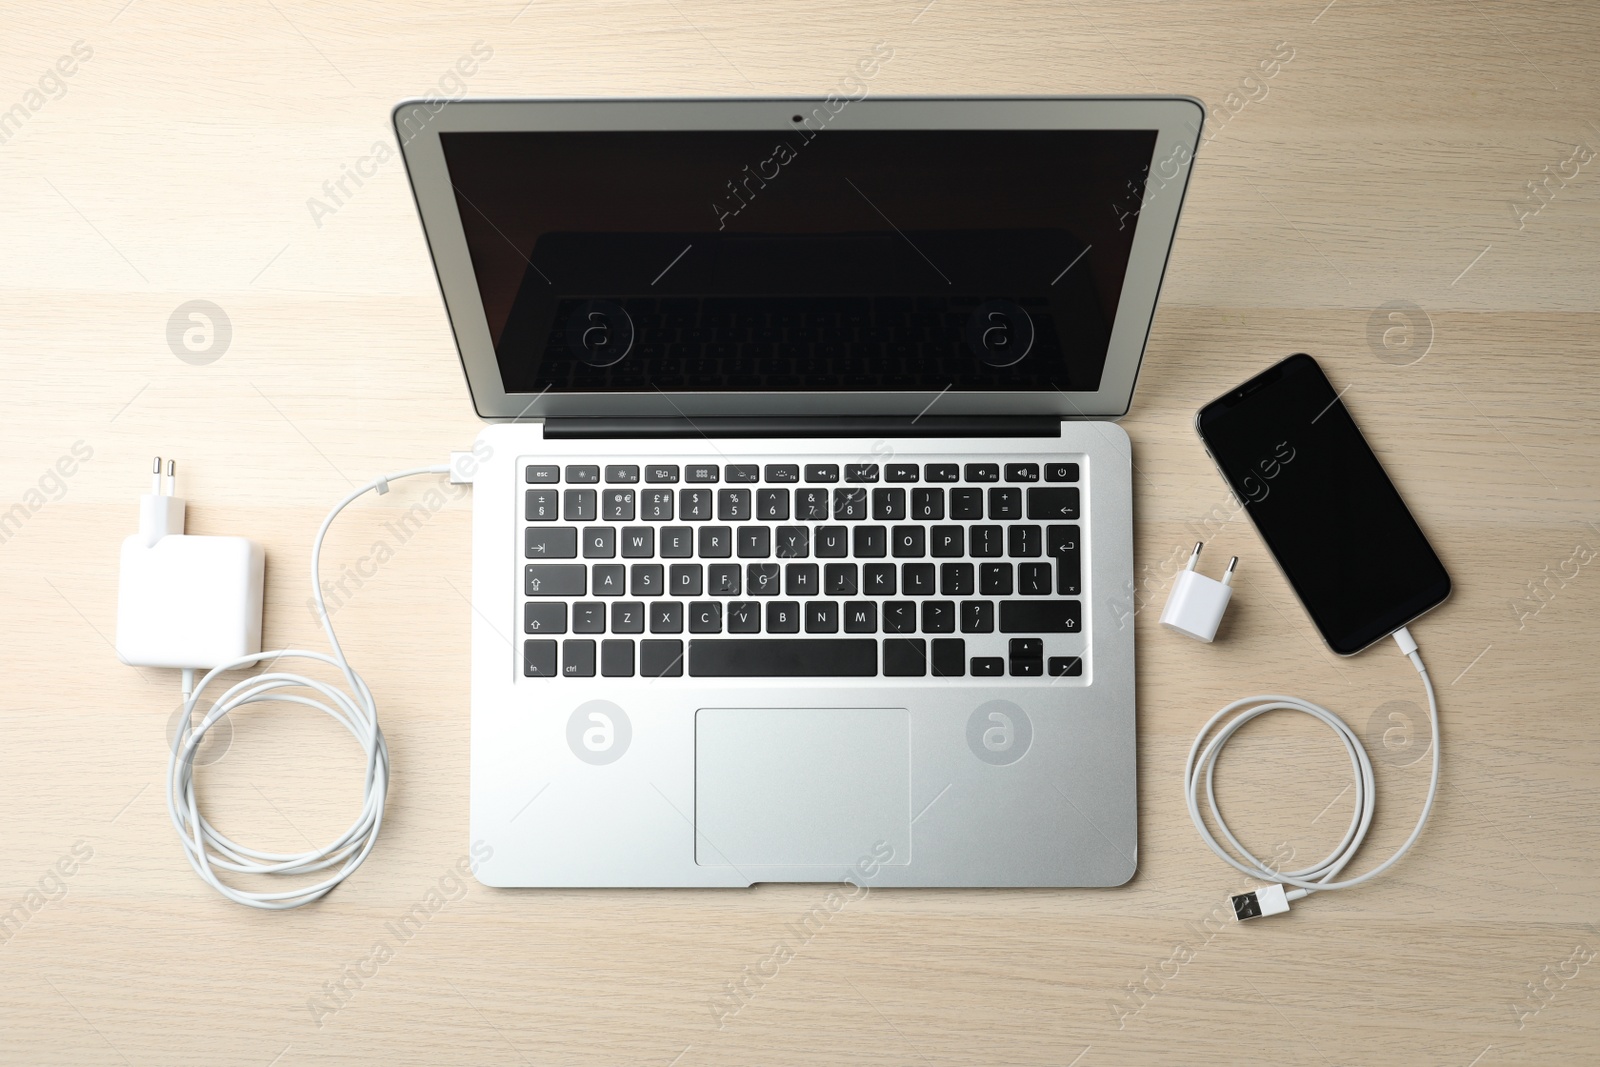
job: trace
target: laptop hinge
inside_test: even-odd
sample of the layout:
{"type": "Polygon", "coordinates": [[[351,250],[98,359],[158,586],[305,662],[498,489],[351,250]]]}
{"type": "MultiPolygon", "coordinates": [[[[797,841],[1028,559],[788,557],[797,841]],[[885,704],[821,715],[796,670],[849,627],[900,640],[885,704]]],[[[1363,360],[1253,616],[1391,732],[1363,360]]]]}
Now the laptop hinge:
{"type": "Polygon", "coordinates": [[[974,415],[970,416],[829,416],[773,417],[745,416],[681,417],[547,417],[542,427],[545,439],[748,438],[919,437],[1061,437],[1061,417],[1053,415],[1019,416],[974,415]]]}

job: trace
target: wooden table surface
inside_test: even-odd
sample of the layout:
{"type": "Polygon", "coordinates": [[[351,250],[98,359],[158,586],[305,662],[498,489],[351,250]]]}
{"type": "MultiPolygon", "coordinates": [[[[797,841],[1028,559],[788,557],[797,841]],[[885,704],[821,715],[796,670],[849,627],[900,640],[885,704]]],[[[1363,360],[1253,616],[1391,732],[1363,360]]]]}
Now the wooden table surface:
{"type": "MultiPolygon", "coordinates": [[[[70,6],[6,3],[0,47],[0,445],[0,663],[0,1061],[23,1064],[1059,1064],[1535,1064],[1600,1058],[1600,820],[1595,819],[1600,687],[1600,288],[1600,9],[1552,2],[1027,3],[739,4],[697,0],[369,5],[280,0],[193,7],[156,0],[97,0],[70,6]],[[318,907],[271,915],[228,904],[187,870],[163,806],[164,731],[179,702],[174,672],[124,668],[112,654],[118,553],[154,454],[177,457],[192,532],[252,534],[268,546],[267,646],[322,647],[306,598],[308,543],[324,510],[353,483],[466,446],[477,431],[401,163],[389,158],[335,202],[326,187],[390,141],[387,108],[411,95],[825,94],[880,40],[894,51],[870,86],[873,94],[1184,92],[1213,106],[1133,409],[1123,423],[1135,443],[1142,846],[1137,879],[1111,891],[871,891],[802,942],[791,925],[822,902],[827,887],[768,885],[748,891],[492,891],[454,873],[467,848],[468,497],[455,495],[336,614],[347,649],[377,695],[396,770],[381,842],[364,868],[318,907]],[[1442,697],[1444,779],[1420,847],[1378,882],[1242,928],[1220,918],[1241,880],[1203,848],[1183,810],[1180,770],[1193,732],[1217,707],[1245,693],[1287,692],[1332,706],[1360,732],[1378,764],[1380,814],[1362,867],[1401,841],[1426,787],[1426,717],[1414,672],[1388,647],[1345,661],[1328,654],[1192,435],[1197,405],[1282,355],[1304,349],[1323,362],[1453,573],[1455,597],[1416,629],[1442,697]],[[1174,567],[1201,537],[1213,557],[1242,556],[1237,600],[1214,647],[1183,640],[1154,625],[1174,567]],[[214,302],[229,326],[188,350],[168,325],[194,299],[214,302]],[[403,940],[391,926],[421,902],[430,920],[403,940]],[[751,990],[737,1012],[724,1011],[732,982],[751,990]]],[[[359,802],[359,754],[330,721],[270,708],[242,715],[199,776],[215,822],[256,846],[301,849],[341,828],[359,802]]],[[[1219,777],[1236,828],[1267,854],[1307,859],[1335,843],[1352,806],[1341,750],[1309,721],[1261,722],[1240,736],[1219,777]]],[[[347,512],[326,548],[330,568],[353,562],[427,488],[414,482],[347,512]]]]}

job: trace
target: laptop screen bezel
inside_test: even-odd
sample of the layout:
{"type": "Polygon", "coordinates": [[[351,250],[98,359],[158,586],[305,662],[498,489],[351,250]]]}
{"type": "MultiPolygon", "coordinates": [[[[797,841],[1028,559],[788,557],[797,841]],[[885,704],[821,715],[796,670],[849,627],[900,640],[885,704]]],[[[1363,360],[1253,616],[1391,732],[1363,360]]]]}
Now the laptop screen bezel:
{"type": "Polygon", "coordinates": [[[1006,391],[618,392],[506,393],[440,140],[442,133],[568,130],[793,130],[791,116],[828,106],[822,98],[407,100],[394,107],[393,121],[475,409],[486,420],[510,420],[552,417],[918,416],[935,404],[938,415],[1053,415],[1065,418],[1119,418],[1129,407],[1205,115],[1203,103],[1191,97],[1112,97],[863,98],[839,104],[826,129],[983,129],[1154,130],[1151,178],[1146,185],[1102,375],[1096,391],[1006,391]]]}

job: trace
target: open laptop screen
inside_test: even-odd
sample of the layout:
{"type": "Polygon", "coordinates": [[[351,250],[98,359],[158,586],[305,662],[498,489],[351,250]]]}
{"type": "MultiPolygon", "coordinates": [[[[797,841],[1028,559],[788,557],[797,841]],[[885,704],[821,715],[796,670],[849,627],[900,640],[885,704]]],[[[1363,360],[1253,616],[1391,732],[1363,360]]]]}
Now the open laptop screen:
{"type": "Polygon", "coordinates": [[[1094,391],[1099,387],[1156,140],[1155,130],[809,130],[797,124],[793,131],[626,131],[444,132],[440,138],[506,393],[684,390],[689,392],[1028,390],[1094,391]]]}

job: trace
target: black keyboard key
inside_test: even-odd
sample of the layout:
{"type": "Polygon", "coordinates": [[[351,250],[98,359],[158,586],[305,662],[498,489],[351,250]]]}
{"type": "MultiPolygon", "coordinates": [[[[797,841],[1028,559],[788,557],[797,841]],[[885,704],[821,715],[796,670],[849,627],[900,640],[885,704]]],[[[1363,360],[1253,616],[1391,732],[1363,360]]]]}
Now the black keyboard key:
{"type": "Polygon", "coordinates": [[[954,562],[940,564],[940,594],[946,596],[971,596],[974,591],[974,567],[972,563],[954,562]]]}
{"type": "Polygon", "coordinates": [[[790,559],[809,557],[809,528],[801,526],[781,526],[776,528],[776,553],[779,558],[790,559]]]}
{"type": "Polygon", "coordinates": [[[633,564],[630,568],[630,595],[636,597],[656,597],[664,595],[664,567],[660,564],[633,564]]]}
{"type": "Polygon", "coordinates": [[[829,496],[827,490],[804,488],[795,490],[795,516],[798,520],[815,522],[826,521],[829,517],[829,496]]]}
{"type": "Polygon", "coordinates": [[[626,527],[621,530],[620,537],[622,548],[622,557],[627,558],[649,558],[654,555],[655,543],[655,530],[650,527],[626,527]]]}
{"type": "Polygon", "coordinates": [[[766,604],[766,629],[768,634],[799,633],[800,607],[796,601],[771,601],[766,604]]]}
{"type": "Polygon", "coordinates": [[[581,564],[528,564],[525,568],[525,595],[530,597],[583,596],[586,592],[586,567],[581,564]]]}
{"type": "Polygon", "coordinates": [[[787,521],[790,516],[790,501],[789,490],[782,488],[765,488],[756,490],[756,518],[765,521],[787,521]]]}
{"type": "Polygon", "coordinates": [[[760,633],[761,604],[753,601],[731,601],[728,606],[725,617],[728,634],[760,633]]]}
{"type": "Polygon", "coordinates": [[[684,654],[682,640],[662,640],[648,639],[640,642],[639,651],[639,673],[641,677],[649,678],[668,677],[681,677],[683,673],[684,654]]]}
{"type": "Polygon", "coordinates": [[[1040,676],[1043,672],[1043,641],[1037,638],[1013,638],[1008,643],[1009,672],[1014,676],[1040,676]]]}
{"type": "Polygon", "coordinates": [[[990,463],[966,463],[965,468],[965,480],[972,482],[995,482],[999,480],[1000,474],[999,464],[990,463]]]}
{"type": "Polygon", "coordinates": [[[741,594],[742,578],[742,568],[736,564],[713,564],[708,569],[708,577],[707,594],[714,596],[737,596],[741,594]]]}
{"type": "Polygon", "coordinates": [[[1017,592],[1024,596],[1047,596],[1053,592],[1052,585],[1051,564],[1047,562],[1026,562],[1017,564],[1017,592]]]}
{"type": "Polygon", "coordinates": [[[526,482],[530,484],[552,484],[560,481],[560,470],[558,466],[552,465],[531,465],[526,468],[525,477],[526,482]]]}
{"type": "Polygon", "coordinates": [[[921,619],[923,633],[954,633],[956,624],[956,609],[953,601],[941,600],[931,600],[922,602],[921,619]]]}
{"type": "Polygon", "coordinates": [[[788,563],[785,568],[785,596],[813,596],[818,594],[820,585],[819,566],[814,563],[788,563]]]}
{"type": "Polygon", "coordinates": [[[673,596],[702,596],[703,575],[702,564],[695,564],[674,564],[670,567],[668,592],[673,596]]]}
{"type": "Polygon", "coordinates": [[[529,522],[552,522],[558,518],[558,504],[560,492],[554,489],[529,489],[525,495],[525,519],[529,522]]]}
{"type": "Polygon", "coordinates": [[[790,464],[767,464],[764,469],[765,481],[773,483],[793,483],[799,480],[799,470],[798,465],[790,464]]]}
{"type": "Polygon", "coordinates": [[[685,481],[691,483],[715,483],[719,481],[719,467],[715,464],[690,464],[685,473],[685,481]]]}
{"type": "Polygon", "coordinates": [[[1014,584],[1013,565],[1009,562],[981,564],[979,568],[979,592],[985,596],[1008,596],[1014,593],[1014,584]]]}
{"type": "Polygon", "coordinates": [[[527,634],[564,634],[567,630],[567,613],[566,604],[559,602],[529,602],[524,605],[524,629],[527,634]]]}
{"type": "Polygon", "coordinates": [[[926,555],[925,537],[926,533],[924,526],[894,526],[891,531],[892,553],[896,558],[919,558],[926,555]]]}
{"type": "Polygon", "coordinates": [[[698,549],[700,557],[709,558],[729,558],[732,554],[734,537],[732,528],[727,526],[713,525],[698,528],[698,549]]]}
{"type": "Polygon", "coordinates": [[[936,592],[935,583],[935,565],[931,563],[907,563],[902,565],[902,591],[905,596],[931,596],[936,592]]]}
{"type": "Polygon", "coordinates": [[[1038,482],[1040,478],[1040,469],[1038,464],[1032,463],[1005,464],[1004,473],[1006,482],[1021,483],[1027,483],[1038,482]]]}
{"type": "Polygon", "coordinates": [[[887,528],[880,526],[869,525],[853,528],[854,554],[857,558],[884,558],[887,553],[887,528]]]}
{"type": "Polygon", "coordinates": [[[1042,539],[1042,530],[1040,526],[1031,524],[1014,524],[1007,527],[1008,554],[1013,557],[1027,558],[1040,556],[1043,550],[1042,539]]]}
{"type": "Polygon", "coordinates": [[[1000,602],[1000,633],[1081,633],[1081,602],[1077,600],[1052,600],[1014,600],[1000,602]]]}
{"type": "Polygon", "coordinates": [[[640,472],[638,465],[607,465],[604,470],[605,480],[608,484],[630,484],[639,482],[640,472]]]}
{"type": "Polygon", "coordinates": [[[1057,595],[1072,596],[1081,595],[1081,571],[1080,528],[1076,525],[1053,525],[1048,527],[1046,534],[1046,552],[1056,560],[1057,582],[1057,595]]]}
{"type": "Polygon", "coordinates": [[[644,467],[645,481],[651,483],[676,483],[680,476],[680,469],[677,465],[669,464],[651,464],[644,467]]]}
{"type": "Polygon", "coordinates": [[[724,472],[729,483],[753,483],[759,481],[759,466],[754,464],[730,464],[725,467],[724,472]]]}
{"type": "Polygon", "coordinates": [[[878,482],[878,464],[845,464],[845,482],[878,482]]]}
{"type": "Polygon", "coordinates": [[[722,604],[715,601],[697,601],[689,604],[688,617],[689,632],[695,634],[713,634],[721,632],[722,622],[722,604]]]}
{"type": "Polygon", "coordinates": [[[654,602],[650,607],[650,632],[654,634],[674,634],[682,632],[684,623],[682,602],[670,601],[654,602]]]}
{"type": "Polygon", "coordinates": [[[562,655],[562,668],[561,672],[563,677],[593,677],[595,673],[596,659],[596,642],[591,639],[569,639],[563,642],[562,655]]]}
{"type": "Polygon", "coordinates": [[[954,463],[929,463],[924,466],[924,477],[927,482],[955,482],[959,480],[959,465],[954,463]]]}
{"type": "Polygon", "coordinates": [[[888,633],[914,633],[916,629],[916,604],[911,601],[888,601],[883,603],[883,632],[888,633]]]}
{"type": "Polygon", "coordinates": [[[911,516],[915,519],[927,521],[942,520],[945,516],[945,495],[942,487],[917,488],[911,492],[911,516]]]}
{"type": "Polygon", "coordinates": [[[607,526],[584,527],[582,540],[584,558],[600,559],[613,558],[616,554],[616,528],[607,526]]]}
{"type": "Polygon", "coordinates": [[[805,633],[837,633],[839,628],[838,605],[835,601],[807,601],[803,609],[805,633]]]}
{"type": "Polygon", "coordinates": [[[866,519],[868,510],[868,497],[866,488],[839,488],[834,490],[833,501],[834,518],[838,520],[859,521],[866,519]]]}
{"type": "Polygon", "coordinates": [[[931,641],[931,666],[933,676],[952,677],[964,677],[966,673],[966,652],[964,638],[939,638],[931,641]]]}
{"type": "Polygon", "coordinates": [[[1076,520],[1079,516],[1080,493],[1076,486],[1066,487],[1032,487],[1027,490],[1027,518],[1034,519],[1076,520]]]}
{"type": "Polygon", "coordinates": [[[877,629],[877,603],[870,601],[855,601],[844,605],[843,611],[845,633],[875,633],[877,629]]]}
{"type": "Polygon", "coordinates": [[[1049,482],[1077,482],[1080,476],[1078,463],[1053,462],[1045,465],[1045,479],[1049,482]]]}
{"type": "Polygon", "coordinates": [[[834,464],[807,464],[805,468],[805,480],[809,483],[834,483],[839,481],[840,475],[839,465],[834,464]]]}
{"type": "Polygon", "coordinates": [[[626,571],[623,565],[606,564],[593,566],[594,596],[619,596],[624,594],[626,571]]]}
{"type": "Polygon", "coordinates": [[[556,677],[556,641],[552,640],[537,639],[524,641],[524,674],[528,677],[556,677]]]}
{"type": "Polygon", "coordinates": [[[681,489],[679,493],[679,518],[686,521],[708,521],[712,516],[712,491],[703,489],[681,489]]]}
{"type": "Polygon", "coordinates": [[[960,628],[962,633],[993,633],[995,625],[994,602],[982,600],[966,600],[960,604],[960,628]]]}
{"type": "Polygon", "coordinates": [[[919,467],[915,464],[903,463],[901,464],[888,464],[885,469],[885,480],[892,483],[910,483],[919,481],[919,467]]]}
{"type": "Polygon", "coordinates": [[[585,522],[594,521],[598,515],[597,492],[592,489],[568,489],[563,492],[563,511],[565,520],[569,522],[585,522]]]}
{"type": "Polygon", "coordinates": [[[902,488],[880,488],[872,490],[872,516],[875,521],[904,521],[907,516],[906,491],[902,488]]]}
{"type": "Polygon", "coordinates": [[[897,591],[897,569],[893,563],[869,563],[863,565],[863,592],[869,596],[893,596],[897,591]]]}
{"type": "Polygon", "coordinates": [[[999,657],[973,657],[971,661],[971,674],[975,677],[989,677],[1004,676],[1004,660],[999,657]]]}
{"type": "Polygon", "coordinates": [[[873,638],[826,638],[756,639],[700,638],[689,642],[689,674],[698,677],[871,677],[877,674],[877,640],[873,638]]]}
{"type": "Polygon", "coordinates": [[[969,530],[970,540],[970,555],[979,558],[994,558],[1002,555],[1002,528],[997,525],[973,525],[969,530]]]}
{"type": "Polygon", "coordinates": [[[771,529],[765,526],[743,526],[738,529],[736,537],[737,555],[741,558],[767,558],[771,553],[771,529]]]}
{"type": "Polygon", "coordinates": [[[632,677],[634,673],[634,642],[630,639],[608,639],[601,642],[600,653],[600,672],[603,677],[632,677]]]}
{"type": "Polygon", "coordinates": [[[1014,520],[1022,517],[1022,492],[1020,488],[1012,487],[997,487],[989,489],[989,518],[993,519],[1014,520]]]}
{"type": "Polygon", "coordinates": [[[751,491],[747,489],[723,489],[717,491],[717,519],[721,522],[736,522],[749,521],[751,517],[751,491]]]}
{"type": "Polygon", "coordinates": [[[950,490],[950,519],[978,519],[983,517],[982,489],[963,487],[950,490]]]}
{"type": "Polygon", "coordinates": [[[1047,663],[1048,675],[1055,677],[1082,677],[1082,661],[1080,657],[1050,657],[1047,663]]]}
{"type": "Polygon", "coordinates": [[[572,527],[530,527],[525,530],[525,556],[530,559],[552,559],[577,558],[577,530],[572,527]]]}
{"type": "Polygon", "coordinates": [[[589,601],[574,604],[572,615],[572,632],[582,634],[605,633],[606,605],[601,602],[589,601]]]}
{"type": "Polygon", "coordinates": [[[633,521],[635,517],[635,491],[631,489],[612,490],[608,489],[602,493],[601,506],[603,518],[608,521],[633,521]]]}
{"type": "Polygon", "coordinates": [[[645,490],[640,495],[640,518],[646,521],[671,521],[674,517],[674,492],[668,488],[663,490],[645,490]]]}
{"type": "Polygon", "coordinates": [[[930,531],[931,553],[934,557],[960,557],[965,554],[964,527],[957,525],[934,525],[930,531]]]}
{"type": "Polygon", "coordinates": [[[690,558],[693,554],[693,528],[682,526],[662,527],[660,534],[660,553],[663,558],[690,558]]]}
{"type": "Polygon", "coordinates": [[[780,591],[779,565],[775,563],[753,563],[746,566],[746,587],[749,596],[776,596],[780,591]]]}
{"type": "Polygon", "coordinates": [[[567,482],[580,484],[587,483],[596,483],[599,478],[599,468],[595,465],[568,465],[565,469],[565,477],[567,482]]]}
{"type": "Polygon", "coordinates": [[[618,634],[638,634],[644,631],[646,612],[644,603],[637,601],[618,601],[612,603],[610,610],[611,632],[618,634]]]}
{"type": "Polygon", "coordinates": [[[888,638],[883,641],[884,675],[894,677],[920,677],[926,675],[926,640],[922,638],[888,638]]]}
{"type": "Polygon", "coordinates": [[[824,592],[827,596],[848,597],[858,595],[858,576],[857,565],[853,563],[831,563],[824,566],[823,580],[824,592]]]}

